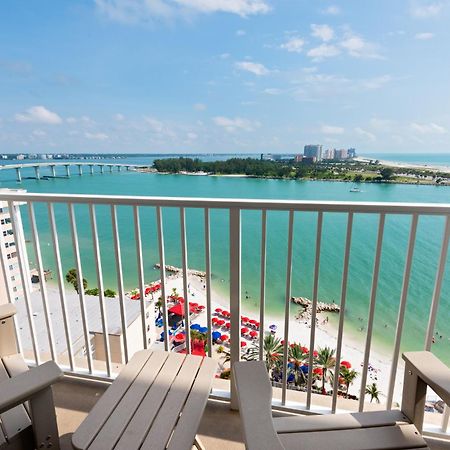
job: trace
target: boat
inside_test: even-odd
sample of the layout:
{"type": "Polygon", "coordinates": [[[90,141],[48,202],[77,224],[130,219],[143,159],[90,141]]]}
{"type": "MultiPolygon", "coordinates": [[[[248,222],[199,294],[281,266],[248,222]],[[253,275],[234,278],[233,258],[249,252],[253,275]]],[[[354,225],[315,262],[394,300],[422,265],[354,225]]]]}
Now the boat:
{"type": "Polygon", "coordinates": [[[357,187],[352,187],[350,190],[350,192],[358,193],[363,192],[357,187]]]}

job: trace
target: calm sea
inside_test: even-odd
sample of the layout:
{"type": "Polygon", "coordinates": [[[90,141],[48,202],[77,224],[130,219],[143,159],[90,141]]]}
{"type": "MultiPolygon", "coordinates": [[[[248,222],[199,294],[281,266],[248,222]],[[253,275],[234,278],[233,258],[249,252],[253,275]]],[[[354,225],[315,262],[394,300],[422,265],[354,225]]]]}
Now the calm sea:
{"type": "MultiPolygon", "coordinates": [[[[14,171],[0,173],[2,187],[20,187],[32,192],[202,197],[236,197],[272,199],[375,201],[404,202],[450,202],[450,187],[435,186],[362,184],[362,193],[350,193],[350,183],[294,181],[217,177],[150,174],[127,172],[77,176],[73,168],[73,177],[42,180],[24,179],[20,185],[15,182],[14,171]]],[[[404,326],[403,349],[417,349],[423,346],[443,230],[444,221],[442,217],[422,218],[419,222],[404,326]]],[[[394,338],[411,218],[400,216],[387,217],[384,239],[374,325],[374,341],[380,347],[388,348],[394,338]]],[[[359,213],[355,217],[351,254],[345,327],[345,334],[358,335],[362,344],[366,331],[378,221],[378,217],[359,213]]],[[[339,302],[346,226],[346,216],[342,214],[324,214],[319,285],[319,300],[339,302]]],[[[267,309],[269,314],[282,315],[284,310],[288,216],[286,212],[268,213],[267,276],[267,309]]],[[[317,213],[296,213],[295,217],[292,295],[312,297],[317,213]]],[[[242,260],[243,280],[242,295],[244,308],[257,311],[259,302],[261,213],[245,211],[242,223],[242,260]]],[[[213,281],[215,289],[226,294],[229,280],[229,252],[228,218],[224,211],[211,210],[211,237],[213,281]]],[[[130,290],[138,285],[132,209],[128,207],[119,207],[118,212],[125,286],[130,290]]],[[[105,287],[117,289],[110,211],[108,207],[96,207],[105,287]]],[[[145,267],[145,278],[147,282],[157,279],[159,273],[153,267],[158,258],[155,212],[153,208],[140,208],[145,267]]],[[[435,352],[450,363],[450,263],[447,264],[439,310],[435,352]]],[[[205,263],[203,215],[201,211],[187,209],[188,259],[190,268],[204,269],[205,263]]],[[[96,287],[95,271],[88,208],[81,204],[76,210],[83,268],[90,287],[96,287]]],[[[166,207],[164,217],[167,263],[179,266],[181,250],[179,212],[166,207]]],[[[74,266],[67,207],[56,204],[55,208],[64,272],[74,266]]],[[[35,205],[45,267],[54,270],[55,266],[46,208],[35,205]]],[[[138,159],[140,164],[151,164],[152,157],[138,159]]],[[[22,212],[25,226],[28,230],[27,209],[22,212]]],[[[30,260],[34,263],[35,258],[31,245],[28,249],[30,260]]],[[[33,175],[32,170],[23,172],[24,177],[33,175]]]]}

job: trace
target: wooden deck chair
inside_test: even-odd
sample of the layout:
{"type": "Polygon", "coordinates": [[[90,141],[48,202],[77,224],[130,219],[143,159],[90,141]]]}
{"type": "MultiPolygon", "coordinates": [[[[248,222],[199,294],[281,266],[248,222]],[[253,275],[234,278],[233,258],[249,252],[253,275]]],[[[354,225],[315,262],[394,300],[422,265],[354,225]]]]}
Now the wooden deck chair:
{"type": "Polygon", "coordinates": [[[51,385],[62,376],[62,372],[54,362],[47,362],[30,370],[17,349],[13,317],[16,312],[15,307],[10,304],[0,305],[0,449],[17,450],[40,449],[59,449],[59,439],[51,385]]]}
{"type": "Polygon", "coordinates": [[[238,362],[233,365],[233,377],[237,390],[245,443],[248,450],[280,450],[287,449],[310,450],[355,450],[428,448],[421,434],[423,422],[426,393],[426,387],[430,386],[446,404],[450,404],[450,369],[429,352],[421,351],[402,354],[406,364],[401,410],[379,411],[343,414],[298,416],[273,418],[271,413],[272,389],[264,362],[238,362]]]}

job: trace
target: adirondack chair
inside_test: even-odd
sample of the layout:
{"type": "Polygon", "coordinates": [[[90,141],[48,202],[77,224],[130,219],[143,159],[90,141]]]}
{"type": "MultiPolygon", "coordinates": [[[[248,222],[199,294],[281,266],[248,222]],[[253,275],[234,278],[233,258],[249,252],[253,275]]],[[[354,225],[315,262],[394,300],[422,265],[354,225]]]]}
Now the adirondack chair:
{"type": "Polygon", "coordinates": [[[16,311],[14,306],[10,304],[0,305],[0,449],[16,450],[52,448],[59,449],[59,438],[51,386],[55,382],[62,376],[62,372],[54,362],[47,362],[35,368],[29,369],[17,349],[13,318],[16,311]]]}
{"type": "Polygon", "coordinates": [[[450,369],[428,351],[403,353],[403,358],[406,362],[401,410],[379,411],[347,414],[296,416],[273,418],[271,412],[272,389],[264,362],[238,362],[233,365],[233,377],[237,390],[245,443],[248,450],[281,450],[285,449],[314,450],[328,449],[339,450],[400,449],[429,448],[421,435],[427,386],[431,387],[445,403],[450,404],[450,369]]]}

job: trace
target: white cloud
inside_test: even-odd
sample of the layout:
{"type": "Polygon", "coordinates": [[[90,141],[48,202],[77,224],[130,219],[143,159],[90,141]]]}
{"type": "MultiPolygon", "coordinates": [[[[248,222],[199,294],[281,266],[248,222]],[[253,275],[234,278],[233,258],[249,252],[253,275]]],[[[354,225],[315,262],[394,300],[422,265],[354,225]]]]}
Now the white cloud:
{"type": "Polygon", "coordinates": [[[246,61],[243,61],[235,63],[235,65],[238,69],[252,73],[257,76],[263,76],[269,74],[270,71],[262,64],[254,62],[246,61]]]}
{"type": "Polygon", "coordinates": [[[197,103],[193,105],[194,110],[199,111],[204,111],[208,108],[207,107],[205,104],[201,103],[197,103]]]}
{"type": "Polygon", "coordinates": [[[305,42],[302,38],[296,37],[293,37],[279,47],[286,50],[289,52],[294,52],[298,53],[302,52],[305,42]]]}
{"type": "Polygon", "coordinates": [[[47,133],[45,131],[41,130],[37,129],[39,130],[35,130],[32,132],[33,136],[39,137],[43,137],[47,135],[47,133]]]}
{"type": "Polygon", "coordinates": [[[421,32],[423,33],[418,33],[415,35],[415,39],[420,40],[429,40],[435,37],[434,33],[428,32],[421,32]]]}
{"type": "Polygon", "coordinates": [[[442,126],[432,122],[427,124],[421,124],[413,122],[410,126],[412,130],[417,132],[421,134],[443,134],[447,133],[447,132],[446,128],[442,126]]]}
{"type": "Polygon", "coordinates": [[[99,141],[107,140],[109,136],[104,133],[93,133],[87,132],[83,134],[87,139],[94,140],[101,140],[99,141]]]}
{"type": "Polygon", "coordinates": [[[312,33],[311,34],[312,36],[322,40],[322,41],[327,42],[333,39],[334,35],[334,30],[329,26],[325,24],[321,25],[313,24],[311,26],[312,33]]]}
{"type": "Polygon", "coordinates": [[[66,118],[66,122],[70,124],[80,123],[89,125],[93,125],[96,123],[88,116],[84,115],[78,118],[74,117],[70,117],[66,118]]]}
{"type": "Polygon", "coordinates": [[[241,29],[239,30],[237,30],[235,34],[237,35],[235,36],[241,37],[245,35],[246,35],[246,31],[241,29]]]}
{"type": "Polygon", "coordinates": [[[243,17],[260,14],[264,14],[270,11],[270,7],[266,0],[173,0],[170,2],[163,0],[95,0],[96,7],[99,12],[106,17],[111,20],[123,23],[130,24],[141,22],[148,22],[157,19],[171,19],[178,16],[189,16],[193,13],[206,14],[220,12],[235,14],[243,17]]]}
{"type": "Polygon", "coordinates": [[[263,14],[269,12],[270,8],[267,2],[263,0],[174,0],[174,2],[184,7],[186,7],[202,13],[206,13],[223,12],[235,14],[241,16],[245,16],[259,14],[263,14]]]}
{"type": "Polygon", "coordinates": [[[340,44],[348,53],[350,56],[358,58],[375,59],[382,59],[378,52],[378,49],[376,45],[366,41],[362,37],[357,35],[350,32],[347,32],[344,37],[340,44]]]}
{"type": "Polygon", "coordinates": [[[415,1],[412,4],[410,12],[413,17],[420,18],[428,18],[438,16],[441,11],[443,7],[443,4],[439,2],[428,2],[426,3],[415,1]]]}
{"type": "Polygon", "coordinates": [[[230,53],[223,53],[219,55],[220,59],[227,59],[231,56],[230,53]]]}
{"type": "Polygon", "coordinates": [[[23,113],[19,113],[15,115],[15,120],[19,122],[26,122],[48,124],[53,125],[62,123],[62,118],[56,113],[49,110],[43,106],[33,106],[28,109],[23,113]]]}
{"type": "Polygon", "coordinates": [[[376,136],[372,133],[359,127],[356,127],[354,130],[356,134],[357,134],[367,139],[372,142],[376,141],[376,136]]]}
{"type": "Polygon", "coordinates": [[[192,132],[188,132],[187,134],[187,138],[190,140],[195,140],[199,137],[198,136],[196,133],[192,132]]]}
{"type": "Polygon", "coordinates": [[[163,131],[164,127],[164,123],[152,117],[145,117],[144,120],[150,127],[152,131],[159,133],[163,131]]]}
{"type": "Polygon", "coordinates": [[[333,5],[331,5],[327,7],[329,8],[322,9],[321,13],[324,14],[326,14],[330,16],[336,16],[341,13],[341,8],[340,10],[339,6],[333,5]]]}
{"type": "Polygon", "coordinates": [[[266,94],[271,95],[278,95],[282,93],[282,90],[278,88],[267,88],[262,91],[266,94]]]}
{"type": "Polygon", "coordinates": [[[367,89],[372,90],[378,89],[382,87],[391,81],[392,81],[392,77],[389,75],[381,75],[383,76],[376,77],[362,81],[362,86],[367,89]]]}
{"type": "Polygon", "coordinates": [[[125,116],[123,114],[119,113],[115,114],[114,118],[115,120],[120,122],[121,121],[125,120],[125,116]]]}
{"type": "Polygon", "coordinates": [[[328,125],[322,125],[321,129],[320,130],[323,134],[332,135],[339,135],[344,134],[345,130],[343,127],[328,125]]]}
{"type": "Polygon", "coordinates": [[[310,49],[307,54],[309,57],[313,58],[314,61],[320,61],[324,59],[324,58],[328,58],[336,56],[340,54],[341,53],[338,47],[331,45],[325,44],[321,44],[320,46],[310,49]]]}
{"type": "Polygon", "coordinates": [[[222,127],[228,132],[232,133],[238,130],[250,131],[254,131],[255,129],[260,127],[262,125],[258,121],[254,121],[247,119],[238,117],[230,118],[222,116],[218,116],[213,118],[213,122],[218,126],[222,127]]]}
{"type": "Polygon", "coordinates": [[[323,14],[332,15],[336,15],[340,14],[341,11],[339,7],[335,5],[330,5],[330,6],[326,8],[323,10],[322,11],[323,14]]]}
{"type": "Polygon", "coordinates": [[[389,132],[393,129],[395,124],[392,120],[379,118],[371,118],[369,122],[371,127],[375,130],[382,132],[389,132]]]}

